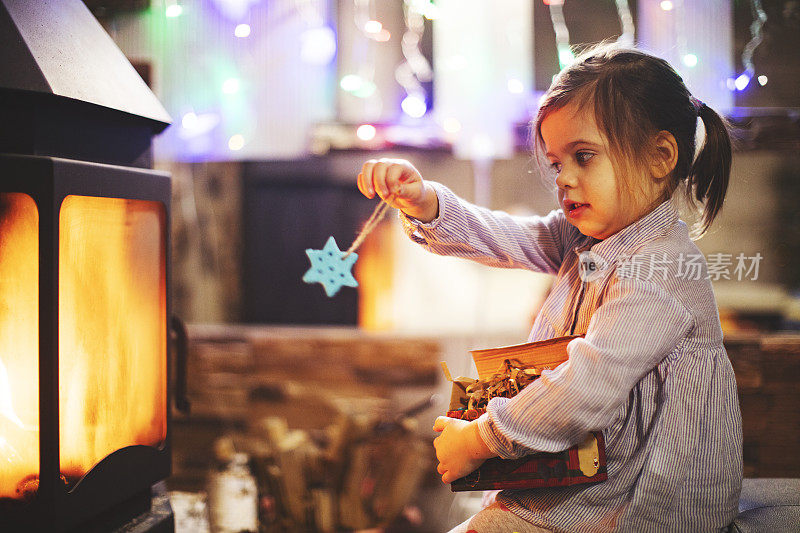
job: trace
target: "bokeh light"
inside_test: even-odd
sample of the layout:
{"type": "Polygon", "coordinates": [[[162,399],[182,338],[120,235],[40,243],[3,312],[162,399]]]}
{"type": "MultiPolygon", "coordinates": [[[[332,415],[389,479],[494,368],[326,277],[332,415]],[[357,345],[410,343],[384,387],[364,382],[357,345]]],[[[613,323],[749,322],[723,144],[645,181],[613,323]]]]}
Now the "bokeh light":
{"type": "Polygon", "coordinates": [[[362,124],[357,128],[356,133],[357,137],[362,140],[367,141],[374,139],[376,135],[377,131],[375,127],[369,124],[362,124]]]}
{"type": "Polygon", "coordinates": [[[234,35],[239,38],[244,38],[248,37],[251,33],[251,27],[247,24],[243,23],[236,26],[234,31],[234,35]]]}

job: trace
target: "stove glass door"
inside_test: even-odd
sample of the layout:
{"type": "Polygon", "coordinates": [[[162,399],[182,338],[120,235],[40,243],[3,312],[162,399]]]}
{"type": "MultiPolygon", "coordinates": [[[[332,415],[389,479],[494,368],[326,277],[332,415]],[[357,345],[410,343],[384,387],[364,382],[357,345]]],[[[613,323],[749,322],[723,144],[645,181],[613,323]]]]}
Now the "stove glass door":
{"type": "Polygon", "coordinates": [[[65,198],[59,216],[59,363],[60,457],[61,471],[70,487],[95,465],[116,450],[133,445],[159,446],[166,437],[167,410],[166,208],[159,202],[73,195],[65,198]]]}
{"type": "Polygon", "coordinates": [[[0,193],[0,498],[24,499],[37,491],[40,465],[39,450],[39,213],[35,202],[29,195],[20,193],[0,193]]]}

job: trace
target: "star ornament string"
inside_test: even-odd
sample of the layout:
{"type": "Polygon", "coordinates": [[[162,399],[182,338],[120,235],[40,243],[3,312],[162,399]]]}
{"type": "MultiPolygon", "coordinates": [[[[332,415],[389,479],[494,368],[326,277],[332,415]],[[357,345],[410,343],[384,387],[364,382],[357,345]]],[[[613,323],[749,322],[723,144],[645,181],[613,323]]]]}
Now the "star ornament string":
{"type": "Polygon", "coordinates": [[[341,251],[333,236],[329,237],[322,250],[306,249],[306,253],[312,265],[302,279],[307,284],[316,283],[321,283],[328,297],[334,297],[343,286],[358,287],[358,283],[352,275],[351,270],[359,255],[354,252],[361,245],[368,234],[375,229],[384,217],[389,207],[389,202],[393,196],[389,196],[386,200],[379,203],[352,244],[345,252],[341,251]]]}

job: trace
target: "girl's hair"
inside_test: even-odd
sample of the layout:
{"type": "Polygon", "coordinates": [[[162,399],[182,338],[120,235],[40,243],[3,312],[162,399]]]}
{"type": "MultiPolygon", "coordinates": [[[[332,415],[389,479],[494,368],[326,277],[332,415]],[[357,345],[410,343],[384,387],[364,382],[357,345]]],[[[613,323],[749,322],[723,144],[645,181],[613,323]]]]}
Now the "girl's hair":
{"type": "Polygon", "coordinates": [[[593,47],[581,53],[571,65],[560,72],[543,98],[533,125],[535,150],[542,157],[544,142],[541,135],[541,123],[548,114],[571,103],[593,108],[596,123],[607,139],[614,167],[628,194],[633,194],[635,171],[649,166],[657,132],[666,131],[672,134],[677,142],[678,154],[676,166],[666,180],[666,185],[657,203],[668,200],[682,184],[689,204],[695,206],[695,200],[703,206],[702,218],[693,229],[694,238],[699,238],[705,233],[722,207],[728,185],[731,162],[731,144],[726,121],[713,110],[692,96],[679,75],[666,61],[641,51],[605,43],[593,47]],[[706,132],[704,145],[695,159],[697,117],[702,120],[706,132]]]}

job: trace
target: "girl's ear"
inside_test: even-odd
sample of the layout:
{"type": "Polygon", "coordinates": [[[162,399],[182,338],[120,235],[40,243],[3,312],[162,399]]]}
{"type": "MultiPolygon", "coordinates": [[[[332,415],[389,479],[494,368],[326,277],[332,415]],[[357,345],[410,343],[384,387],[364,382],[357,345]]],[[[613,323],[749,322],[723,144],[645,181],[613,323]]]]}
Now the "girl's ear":
{"type": "Polygon", "coordinates": [[[677,143],[673,135],[666,130],[662,130],[656,135],[652,160],[650,167],[651,175],[655,178],[660,179],[669,175],[674,169],[677,163],[678,157],[678,148],[677,143]]]}

